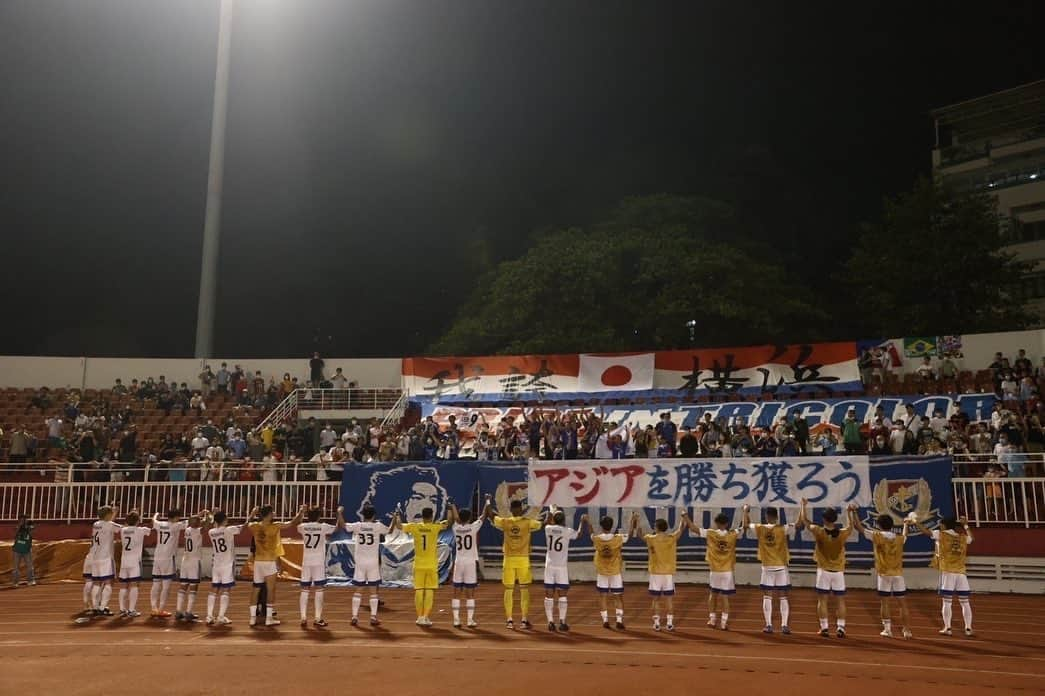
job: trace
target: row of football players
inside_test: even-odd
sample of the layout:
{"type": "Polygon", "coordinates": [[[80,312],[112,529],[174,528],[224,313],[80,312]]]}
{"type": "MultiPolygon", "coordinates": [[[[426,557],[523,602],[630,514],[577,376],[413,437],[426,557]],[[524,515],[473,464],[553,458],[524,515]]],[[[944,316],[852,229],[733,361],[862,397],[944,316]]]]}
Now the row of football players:
{"type": "MultiPolygon", "coordinates": [[[[451,606],[454,626],[462,626],[462,607],[467,625],[474,628],[479,529],[488,518],[504,535],[502,576],[506,625],[512,629],[515,594],[518,590],[522,627],[530,628],[529,603],[531,534],[543,529],[545,535],[544,608],[549,630],[568,630],[568,544],[586,532],[591,535],[603,626],[610,628],[609,607],[613,605],[616,628],[624,629],[622,548],[629,538],[639,536],[639,515],[632,516],[627,533],[615,533],[613,517],[604,517],[595,531],[584,514],[577,529],[566,526],[563,512],[552,509],[543,521],[523,516],[522,503],[514,502],[509,516],[493,515],[489,499],[479,517],[452,506],[447,520],[435,521],[431,509],[424,510],[420,521],[403,524],[395,513],[389,526],[377,521],[375,509],[365,508],[359,522],[346,523],[339,508],[337,526],[321,522],[322,510],[304,508],[289,523],[274,522],[270,506],[257,508],[243,525],[231,525],[224,512],[202,512],[183,521],[179,510],[170,510],[165,521],[154,515],[151,526],[145,526],[136,512],[128,513],[125,526],[112,522],[117,510],[101,508],[84,568],[84,602],[90,615],[107,615],[114,576],[121,582],[119,601],[121,617],[135,617],[144,539],[156,532],[151,599],[152,617],[164,620],[172,615],[165,610],[171,585],[178,579],[175,618],[185,621],[199,620],[193,610],[199,583],[203,534],[208,535],[213,552],[211,591],[207,601],[207,623],[226,625],[230,590],[234,585],[234,539],[246,526],[253,532],[256,550],[250,624],[256,624],[259,594],[268,594],[264,623],[276,626],[275,597],[276,560],[283,555],[281,530],[295,527],[303,541],[300,605],[301,621],[305,625],[310,594],[317,628],[328,625],[323,617],[327,538],[340,527],[355,535],[355,565],[351,623],[356,624],[367,587],[371,625],[378,625],[381,539],[399,529],[413,537],[415,602],[418,625],[428,626],[438,584],[437,549],[439,534],[452,525],[456,549],[451,606]],[[112,554],[114,536],[119,535],[122,548],[120,569],[116,573],[112,554]],[[176,577],[175,558],[182,533],[185,545],[176,577]]],[[[898,603],[904,638],[911,638],[903,570],[903,549],[910,523],[937,541],[937,560],[941,573],[943,634],[950,635],[953,597],[958,597],[967,635],[972,635],[972,615],[965,567],[966,547],[973,540],[963,521],[944,519],[940,530],[929,531],[912,518],[904,521],[901,533],[895,533],[890,515],[879,516],[876,529],[865,529],[854,508],[848,509],[849,525],[839,525],[837,509],[824,509],[821,524],[812,523],[804,502],[798,523],[781,525],[776,509],[765,509],[765,523],[752,524],[745,506],[742,526],[730,529],[727,515],[716,516],[713,528],[702,528],[683,513],[678,527],[670,531],[666,520],[657,519],[653,533],[641,535],[648,549],[649,592],[653,600],[653,628],[674,629],[673,595],[678,540],[688,529],[707,540],[706,559],[710,567],[708,627],[729,628],[729,599],[735,592],[736,542],[749,530],[757,537],[766,634],[773,632],[773,598],[778,600],[781,633],[789,634],[789,539],[797,529],[807,528],[815,539],[817,608],[821,635],[829,636],[828,598],[836,597],[836,636],[845,637],[845,542],[855,529],[873,542],[883,625],[881,636],[892,636],[892,602],[898,603]]]]}

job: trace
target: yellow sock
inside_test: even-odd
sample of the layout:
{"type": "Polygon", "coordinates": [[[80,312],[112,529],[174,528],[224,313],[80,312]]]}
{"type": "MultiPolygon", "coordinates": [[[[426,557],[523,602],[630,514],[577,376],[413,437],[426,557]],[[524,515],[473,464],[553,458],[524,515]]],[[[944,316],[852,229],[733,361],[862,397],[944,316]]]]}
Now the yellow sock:
{"type": "Polygon", "coordinates": [[[513,593],[513,588],[506,588],[504,591],[504,597],[503,601],[504,605],[506,618],[511,619],[512,617],[514,604],[513,593]]]}
{"type": "Polygon", "coordinates": [[[415,607],[418,617],[424,616],[424,590],[415,590],[415,607]]]}
{"type": "Polygon", "coordinates": [[[423,602],[423,616],[427,617],[429,616],[434,604],[434,590],[426,590],[423,594],[424,599],[423,602]]]}
{"type": "Polygon", "coordinates": [[[529,587],[520,587],[520,605],[522,618],[528,618],[528,611],[530,602],[529,587]]]}

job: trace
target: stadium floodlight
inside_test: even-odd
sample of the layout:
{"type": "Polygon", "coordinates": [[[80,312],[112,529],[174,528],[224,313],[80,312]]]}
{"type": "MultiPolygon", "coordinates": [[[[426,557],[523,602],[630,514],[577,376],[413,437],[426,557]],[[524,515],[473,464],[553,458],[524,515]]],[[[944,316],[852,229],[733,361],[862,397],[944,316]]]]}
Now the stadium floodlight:
{"type": "Polygon", "coordinates": [[[227,111],[231,32],[234,0],[219,0],[219,25],[213,103],[211,135],[198,307],[195,352],[197,358],[212,358],[219,256],[220,248],[220,229],[223,187],[225,136],[227,111]]]}

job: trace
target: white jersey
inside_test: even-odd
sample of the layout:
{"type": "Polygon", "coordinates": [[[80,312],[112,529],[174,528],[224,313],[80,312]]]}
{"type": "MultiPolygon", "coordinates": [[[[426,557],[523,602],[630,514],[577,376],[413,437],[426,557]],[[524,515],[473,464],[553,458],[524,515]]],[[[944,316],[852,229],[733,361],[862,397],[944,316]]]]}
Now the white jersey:
{"type": "Polygon", "coordinates": [[[202,557],[203,537],[203,531],[201,527],[194,528],[190,526],[184,529],[184,557],[197,559],[202,557]]]}
{"type": "Polygon", "coordinates": [[[307,522],[298,525],[297,530],[303,540],[303,553],[302,566],[326,565],[327,537],[338,528],[327,523],[307,522]]]}
{"type": "Polygon", "coordinates": [[[483,524],[483,518],[466,524],[459,523],[455,523],[452,528],[454,536],[456,552],[456,558],[458,562],[469,562],[474,563],[478,561],[478,534],[483,524]]]}
{"type": "Polygon", "coordinates": [[[119,531],[122,549],[121,566],[127,566],[141,563],[142,552],[145,538],[151,534],[153,530],[149,527],[133,526],[124,526],[119,531]]]}
{"type": "Polygon", "coordinates": [[[122,527],[114,522],[98,520],[92,524],[92,547],[93,559],[96,561],[112,560],[114,536],[122,527]]]}
{"type": "Polygon", "coordinates": [[[242,530],[244,526],[227,526],[223,527],[216,527],[209,530],[208,534],[213,550],[213,558],[212,565],[217,566],[230,566],[234,564],[235,544],[235,538],[242,530]]]}
{"type": "Polygon", "coordinates": [[[364,522],[347,523],[343,526],[347,532],[353,533],[356,546],[354,561],[357,565],[363,563],[379,563],[381,535],[387,535],[390,531],[388,527],[382,523],[362,521],[364,522]]]}
{"type": "Polygon", "coordinates": [[[556,525],[547,525],[545,530],[547,549],[545,563],[545,568],[562,568],[567,566],[570,541],[577,539],[579,532],[572,528],[556,525]]]}
{"type": "Polygon", "coordinates": [[[156,521],[153,526],[157,533],[157,540],[154,555],[155,559],[166,560],[173,559],[179,546],[179,537],[182,530],[186,529],[187,525],[187,521],[181,521],[173,523],[166,521],[156,521]]]}

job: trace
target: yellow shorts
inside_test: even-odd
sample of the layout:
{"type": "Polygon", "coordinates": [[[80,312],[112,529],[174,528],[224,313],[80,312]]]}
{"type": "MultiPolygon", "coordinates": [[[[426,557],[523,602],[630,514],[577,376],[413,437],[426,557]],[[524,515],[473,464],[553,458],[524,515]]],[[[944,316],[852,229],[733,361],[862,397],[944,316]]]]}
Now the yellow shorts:
{"type": "Polygon", "coordinates": [[[413,584],[415,589],[437,589],[439,584],[438,573],[436,569],[420,569],[414,568],[414,579],[413,584]]]}
{"type": "Polygon", "coordinates": [[[520,585],[528,585],[532,583],[532,575],[530,561],[528,557],[509,557],[504,559],[502,581],[503,585],[507,587],[512,587],[517,583],[520,585]]]}

